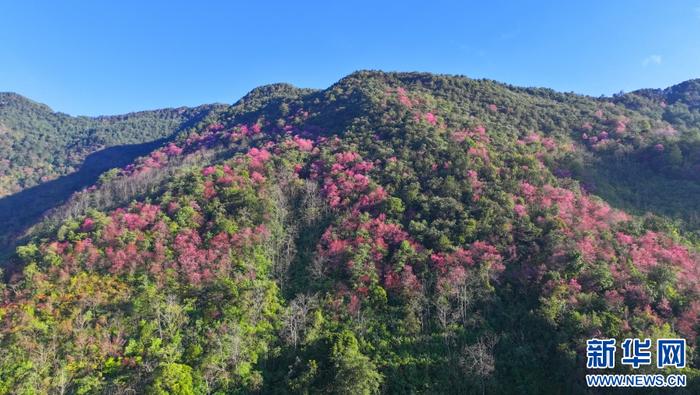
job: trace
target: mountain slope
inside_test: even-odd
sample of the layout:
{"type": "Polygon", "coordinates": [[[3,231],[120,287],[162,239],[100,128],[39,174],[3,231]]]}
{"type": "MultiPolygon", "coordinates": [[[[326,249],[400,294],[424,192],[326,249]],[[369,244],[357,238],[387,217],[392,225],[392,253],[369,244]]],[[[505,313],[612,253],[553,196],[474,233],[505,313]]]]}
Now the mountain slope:
{"type": "Polygon", "coordinates": [[[148,111],[117,116],[89,117],[75,117],[55,112],[45,105],[37,103],[13,93],[0,93],[0,197],[76,171],[87,155],[107,147],[148,142],[169,136],[182,130],[217,106],[203,106],[191,109],[185,108],[148,111]]]}
{"type": "Polygon", "coordinates": [[[18,237],[47,211],[64,202],[72,193],[95,183],[100,174],[112,168],[125,166],[139,156],[146,155],[164,141],[194,126],[216,111],[226,107],[222,105],[209,105],[192,108],[167,109],[141,112],[117,116],[91,117],[74,117],[54,112],[48,106],[31,101],[14,93],[0,93],[0,221],[3,225],[0,229],[0,258],[4,258],[13,250],[18,237]]]}
{"type": "MultiPolygon", "coordinates": [[[[124,169],[103,175],[95,186],[79,192],[31,231],[32,241],[18,249],[18,269],[9,271],[0,310],[0,392],[57,392],[108,393],[133,391],[197,393],[585,393],[585,340],[594,337],[685,337],[688,341],[688,394],[698,390],[697,326],[700,310],[700,271],[692,208],[674,224],[655,201],[628,195],[631,175],[607,174],[609,162],[628,170],[644,162],[666,161],[668,149],[694,137],[692,127],[681,129],[654,113],[632,108],[632,104],[456,77],[411,73],[356,72],[323,91],[300,90],[283,84],[261,88],[191,131],[169,142],[124,169]],[[610,206],[594,194],[618,198],[617,205],[644,213],[639,217],[610,206]],[[589,180],[604,179],[615,188],[596,190],[589,180]]],[[[674,178],[684,188],[692,188],[697,181],[680,173],[674,178]]],[[[664,178],[667,167],[650,165],[646,170],[664,178]]],[[[694,160],[681,151],[682,167],[694,160]]],[[[632,372],[619,363],[614,372],[632,372]]]]}

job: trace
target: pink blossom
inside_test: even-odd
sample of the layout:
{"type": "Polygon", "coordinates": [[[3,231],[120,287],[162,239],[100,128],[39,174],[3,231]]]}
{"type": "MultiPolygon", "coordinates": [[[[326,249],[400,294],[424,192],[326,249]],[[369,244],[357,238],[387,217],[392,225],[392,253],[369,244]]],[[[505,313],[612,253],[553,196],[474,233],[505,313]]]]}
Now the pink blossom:
{"type": "Polygon", "coordinates": [[[359,159],[359,154],[358,154],[354,152],[342,152],[344,153],[339,153],[335,155],[335,158],[338,163],[342,165],[347,164],[351,162],[353,162],[359,159]]]}
{"type": "Polygon", "coordinates": [[[616,133],[623,133],[626,129],[627,126],[625,121],[623,120],[617,120],[615,124],[615,129],[616,133]]]}
{"type": "Polygon", "coordinates": [[[539,142],[541,141],[541,137],[539,134],[535,133],[530,133],[525,139],[524,141],[527,143],[532,143],[539,142]]]}
{"type": "Polygon", "coordinates": [[[253,171],[251,175],[251,179],[257,184],[261,184],[265,182],[265,177],[261,174],[256,171],[253,171]]]}
{"type": "Polygon", "coordinates": [[[410,108],[413,104],[409,98],[408,99],[407,93],[405,89],[401,87],[397,88],[397,93],[400,103],[405,106],[410,108]]]}
{"type": "Polygon", "coordinates": [[[568,287],[570,292],[574,294],[576,294],[580,293],[582,288],[581,286],[576,279],[571,279],[568,283],[568,287]]]}
{"type": "Polygon", "coordinates": [[[94,221],[92,218],[88,217],[86,217],[83,222],[81,226],[81,231],[86,232],[93,230],[94,226],[94,221]]]}
{"type": "Polygon", "coordinates": [[[299,149],[302,151],[307,151],[307,152],[312,150],[314,145],[312,140],[301,138],[298,136],[294,136],[294,141],[299,149]]]}
{"type": "Polygon", "coordinates": [[[165,149],[165,153],[169,156],[175,156],[180,155],[183,151],[184,150],[173,143],[170,143],[165,149]]]}
{"type": "Polygon", "coordinates": [[[218,123],[213,123],[208,126],[208,130],[212,132],[214,132],[219,131],[224,129],[224,127],[222,124],[218,123]]]}
{"type": "Polygon", "coordinates": [[[634,238],[633,237],[621,232],[617,232],[616,235],[617,241],[621,244],[626,246],[630,245],[634,242],[634,238]]]}
{"type": "Polygon", "coordinates": [[[523,194],[528,200],[532,199],[535,195],[538,189],[534,186],[525,181],[524,180],[521,184],[521,190],[523,194]]]}
{"type": "Polygon", "coordinates": [[[208,176],[215,173],[216,172],[216,168],[213,166],[209,166],[204,168],[203,167],[202,174],[204,176],[208,176]]]}
{"type": "Polygon", "coordinates": [[[467,176],[472,188],[472,199],[475,201],[479,200],[481,194],[483,190],[483,184],[478,178],[478,174],[473,170],[467,170],[467,176]]]}
{"type": "Polygon", "coordinates": [[[270,159],[271,155],[266,149],[259,149],[254,147],[250,149],[247,155],[250,159],[250,168],[256,170],[261,170],[264,166],[265,162],[270,159]]]}
{"type": "Polygon", "coordinates": [[[556,143],[554,139],[550,138],[543,138],[542,140],[542,144],[546,149],[550,150],[554,150],[556,147],[556,143]]]}

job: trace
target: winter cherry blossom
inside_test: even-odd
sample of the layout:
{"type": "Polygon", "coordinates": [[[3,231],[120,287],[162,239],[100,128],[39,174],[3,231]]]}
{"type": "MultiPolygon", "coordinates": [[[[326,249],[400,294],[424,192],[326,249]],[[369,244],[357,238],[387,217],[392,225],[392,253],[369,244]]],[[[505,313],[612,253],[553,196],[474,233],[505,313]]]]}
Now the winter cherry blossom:
{"type": "Polygon", "coordinates": [[[400,103],[405,106],[409,108],[411,108],[413,105],[412,101],[408,98],[407,93],[407,92],[404,88],[400,87],[398,88],[397,89],[397,93],[400,103]]]}
{"type": "Polygon", "coordinates": [[[301,151],[305,151],[308,152],[312,150],[314,146],[314,144],[312,140],[302,138],[298,136],[294,136],[293,140],[294,142],[301,151]]]}
{"type": "Polygon", "coordinates": [[[204,176],[208,176],[214,174],[216,171],[216,167],[212,166],[206,166],[202,171],[202,175],[204,176]]]}
{"type": "Polygon", "coordinates": [[[83,221],[81,227],[80,226],[81,231],[86,232],[88,232],[94,229],[94,227],[95,223],[93,219],[89,217],[86,217],[83,221]]]}
{"type": "Polygon", "coordinates": [[[467,176],[473,192],[472,197],[472,201],[478,201],[483,191],[483,183],[479,180],[478,175],[475,170],[467,170],[467,176]]]}

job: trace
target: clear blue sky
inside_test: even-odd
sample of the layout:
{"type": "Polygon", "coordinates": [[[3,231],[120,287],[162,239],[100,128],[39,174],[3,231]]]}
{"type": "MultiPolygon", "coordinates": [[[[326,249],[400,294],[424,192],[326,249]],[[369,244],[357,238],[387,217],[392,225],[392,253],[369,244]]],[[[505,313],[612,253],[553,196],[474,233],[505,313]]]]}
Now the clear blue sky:
{"type": "Polygon", "coordinates": [[[20,1],[0,0],[0,91],[14,91],[73,115],[113,114],[145,109],[217,102],[234,102],[253,87],[272,82],[287,82],[304,87],[323,88],[358,68],[462,74],[475,78],[489,78],[518,85],[543,86],[593,95],[608,94],[645,87],[662,87],[700,76],[700,0],[688,1],[453,1],[397,2],[359,1],[256,1],[246,5],[231,1],[20,1]]]}

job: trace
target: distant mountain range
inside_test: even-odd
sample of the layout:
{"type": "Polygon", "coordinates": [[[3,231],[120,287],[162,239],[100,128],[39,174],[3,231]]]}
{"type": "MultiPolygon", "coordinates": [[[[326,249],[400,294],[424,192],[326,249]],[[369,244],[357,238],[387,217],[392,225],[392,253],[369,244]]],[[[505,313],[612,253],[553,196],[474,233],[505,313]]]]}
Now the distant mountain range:
{"type": "MultiPolygon", "coordinates": [[[[283,83],[256,88],[235,104],[149,111],[111,117],[71,117],[14,94],[0,94],[0,217],[5,280],[0,286],[0,393],[8,393],[514,393],[587,393],[585,344],[589,338],[684,338],[688,341],[687,394],[700,392],[700,357],[697,353],[700,303],[700,80],[690,80],[666,89],[645,89],[604,99],[447,75],[360,71],[323,90],[300,89],[283,83]]],[[[657,373],[655,366],[634,370],[619,362],[611,373],[657,373]]]]}

